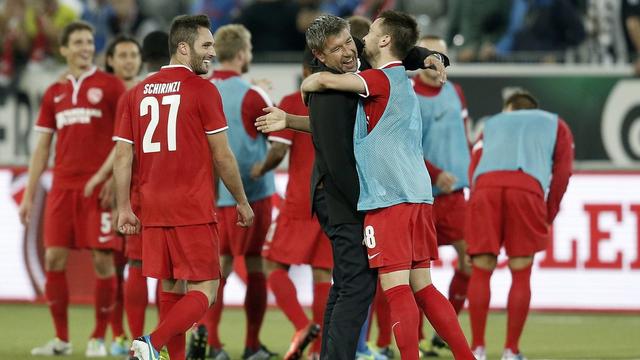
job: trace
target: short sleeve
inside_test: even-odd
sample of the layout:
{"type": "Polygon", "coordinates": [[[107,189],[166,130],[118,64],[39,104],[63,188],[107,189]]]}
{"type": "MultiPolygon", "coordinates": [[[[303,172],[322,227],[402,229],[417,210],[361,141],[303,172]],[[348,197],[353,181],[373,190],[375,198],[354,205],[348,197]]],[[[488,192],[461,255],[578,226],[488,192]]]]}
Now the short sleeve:
{"type": "Polygon", "coordinates": [[[257,137],[259,133],[255,126],[255,120],[264,114],[263,109],[274,105],[264,90],[256,86],[252,86],[246,93],[242,103],[242,114],[243,124],[247,133],[253,138],[257,137]]]}
{"type": "Polygon", "coordinates": [[[360,95],[365,98],[371,97],[388,96],[389,94],[390,85],[389,81],[387,77],[382,70],[378,69],[370,69],[354,74],[361,78],[365,85],[365,93],[360,95]]]}
{"type": "Polygon", "coordinates": [[[53,87],[48,88],[43,97],[38,117],[34,128],[36,131],[43,132],[52,133],[56,131],[56,126],[54,104],[53,100],[54,94],[53,87]]]}
{"type": "Polygon", "coordinates": [[[122,141],[130,144],[134,144],[133,127],[131,113],[131,104],[132,98],[131,93],[127,93],[123,96],[122,96],[118,104],[118,108],[116,111],[116,122],[115,133],[113,139],[115,141],[122,141]]]}
{"type": "Polygon", "coordinates": [[[128,93],[126,93],[119,97],[117,104],[114,121],[114,131],[113,138],[115,142],[115,137],[116,137],[119,130],[119,127],[122,120],[121,120],[124,114],[125,103],[127,102],[127,97],[128,93]]]}
{"type": "Polygon", "coordinates": [[[205,130],[206,134],[211,135],[226,130],[228,127],[226,119],[223,110],[222,100],[219,92],[213,83],[205,80],[202,87],[202,91],[198,91],[198,104],[202,125],[205,130]]]}

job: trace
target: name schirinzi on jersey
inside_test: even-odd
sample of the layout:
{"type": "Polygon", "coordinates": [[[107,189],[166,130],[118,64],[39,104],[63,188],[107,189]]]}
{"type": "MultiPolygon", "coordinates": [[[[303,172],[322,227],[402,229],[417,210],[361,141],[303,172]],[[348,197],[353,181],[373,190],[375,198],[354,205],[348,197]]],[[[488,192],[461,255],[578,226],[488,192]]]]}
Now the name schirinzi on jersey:
{"type": "Polygon", "coordinates": [[[77,124],[89,124],[92,117],[98,118],[102,117],[102,112],[100,109],[88,108],[71,108],[73,109],[64,110],[59,112],[55,114],[57,128],[61,129],[66,126],[77,124]]]}
{"type": "Polygon", "coordinates": [[[155,83],[145,84],[144,87],[143,94],[163,94],[170,93],[179,92],[180,84],[180,80],[175,82],[167,83],[155,83]]]}

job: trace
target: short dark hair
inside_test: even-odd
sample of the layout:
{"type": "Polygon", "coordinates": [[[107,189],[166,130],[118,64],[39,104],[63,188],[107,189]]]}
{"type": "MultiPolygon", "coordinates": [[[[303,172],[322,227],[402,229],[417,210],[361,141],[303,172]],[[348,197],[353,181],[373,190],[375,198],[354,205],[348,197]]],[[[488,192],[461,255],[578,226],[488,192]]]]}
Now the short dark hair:
{"type": "Polygon", "coordinates": [[[84,30],[90,31],[93,35],[95,32],[93,26],[87,22],[81,20],[77,20],[70,23],[63,28],[59,40],[59,44],[62,46],[67,46],[71,35],[74,32],[84,30]]]}
{"type": "Polygon", "coordinates": [[[379,18],[383,19],[382,26],[383,30],[392,37],[391,50],[392,53],[399,58],[404,59],[417,42],[419,34],[417,23],[414,18],[407,14],[396,11],[388,10],[383,12],[379,16],[379,18]]]}
{"type": "Polygon", "coordinates": [[[532,94],[525,90],[517,90],[506,98],[503,105],[503,108],[507,108],[510,104],[512,110],[537,109],[539,105],[538,101],[532,94]]]}
{"type": "Polygon", "coordinates": [[[349,23],[350,27],[350,31],[352,36],[361,40],[366,36],[369,31],[371,25],[371,21],[367,18],[359,15],[355,15],[346,19],[349,23]]]}
{"type": "Polygon", "coordinates": [[[141,49],[140,45],[135,38],[125,34],[119,34],[110,42],[107,48],[105,55],[105,71],[109,73],[113,73],[114,69],[109,65],[108,58],[112,58],[114,56],[117,45],[123,43],[131,43],[135,44],[141,54],[141,49]]]}
{"type": "Polygon", "coordinates": [[[172,55],[176,53],[178,44],[181,42],[186,42],[192,49],[197,38],[198,28],[203,27],[209,29],[211,28],[211,24],[207,15],[201,14],[199,15],[181,15],[174,18],[171,24],[169,35],[169,46],[170,54],[172,55]]]}
{"type": "Polygon", "coordinates": [[[164,31],[157,30],[149,33],[144,37],[142,47],[142,61],[147,62],[151,62],[163,64],[168,64],[170,60],[170,57],[168,41],[168,34],[164,31]]]}
{"type": "Polygon", "coordinates": [[[305,36],[308,47],[313,51],[319,52],[323,52],[327,38],[337,35],[345,29],[349,29],[349,24],[345,19],[332,15],[321,15],[315,19],[307,29],[305,33],[305,36]]]}

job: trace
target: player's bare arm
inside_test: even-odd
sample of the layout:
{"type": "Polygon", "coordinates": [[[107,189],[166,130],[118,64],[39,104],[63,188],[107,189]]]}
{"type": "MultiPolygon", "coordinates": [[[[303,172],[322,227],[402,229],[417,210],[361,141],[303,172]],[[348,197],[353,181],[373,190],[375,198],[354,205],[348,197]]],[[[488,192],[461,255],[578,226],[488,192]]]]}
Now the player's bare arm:
{"type": "Polygon", "coordinates": [[[113,169],[116,185],[117,217],[117,228],[122,234],[129,235],[139,233],[141,225],[139,220],[133,212],[131,207],[130,198],[131,168],[133,160],[133,144],[122,141],[117,141],[115,148],[115,157],[113,169]]]}
{"type": "Polygon", "coordinates": [[[254,180],[265,175],[264,174],[276,168],[284,158],[290,146],[284,143],[280,142],[273,141],[264,161],[255,164],[251,171],[251,176],[254,180]]]}
{"type": "Polygon", "coordinates": [[[42,132],[39,136],[38,141],[30,162],[28,173],[28,181],[19,210],[20,219],[22,224],[25,225],[29,223],[33,201],[33,197],[40,178],[47,166],[53,134],[52,132],[42,132]]]}
{"type": "Polygon", "coordinates": [[[310,133],[311,131],[309,116],[302,116],[289,114],[276,107],[268,107],[262,110],[268,114],[258,117],[255,122],[255,126],[259,132],[268,133],[282,130],[287,128],[298,131],[310,133]]]}
{"type": "Polygon", "coordinates": [[[443,193],[448,194],[452,192],[454,186],[457,181],[457,178],[452,174],[446,171],[442,171],[437,177],[435,185],[443,191],[443,193]]]}
{"type": "Polygon", "coordinates": [[[301,89],[304,98],[308,92],[320,92],[331,89],[362,94],[366,93],[367,90],[364,81],[359,77],[351,73],[339,74],[334,74],[327,72],[319,72],[309,76],[302,82],[301,89]]]}
{"type": "Polygon", "coordinates": [[[252,225],[254,216],[253,211],[250,206],[243,187],[236,159],[229,146],[227,137],[224,132],[220,132],[207,136],[213,159],[214,170],[234,198],[237,204],[238,220],[237,225],[243,227],[248,227],[252,225]]]}
{"type": "Polygon", "coordinates": [[[91,178],[86,182],[84,189],[84,196],[87,197],[91,196],[96,186],[104,182],[103,186],[100,192],[100,198],[103,208],[110,206],[113,193],[110,180],[108,181],[112,174],[115,156],[115,145],[101,166],[91,178]]]}

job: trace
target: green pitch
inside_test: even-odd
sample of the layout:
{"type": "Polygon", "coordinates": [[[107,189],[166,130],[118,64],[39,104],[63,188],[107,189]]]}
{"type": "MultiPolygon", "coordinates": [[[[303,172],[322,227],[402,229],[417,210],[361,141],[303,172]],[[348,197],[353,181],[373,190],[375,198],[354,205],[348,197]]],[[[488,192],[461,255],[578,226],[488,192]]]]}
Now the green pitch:
{"type": "MultiPolygon", "coordinates": [[[[520,347],[529,359],[640,359],[640,315],[559,314],[534,313],[529,316],[520,347]]],[[[53,331],[47,307],[40,305],[17,305],[1,304],[0,309],[0,360],[34,359],[29,354],[31,347],[43,344],[52,337],[53,331]]],[[[280,311],[272,309],[267,312],[261,336],[261,340],[272,350],[284,355],[292,335],[293,329],[280,311]]],[[[87,338],[93,325],[93,312],[89,306],[75,306],[70,309],[70,330],[75,354],[65,359],[85,359],[84,354],[87,338]]],[[[222,341],[234,359],[239,359],[243,348],[244,332],[244,312],[240,309],[227,309],[223,315],[221,330],[222,341]]],[[[505,316],[503,312],[490,313],[487,332],[488,350],[489,359],[500,359],[505,332],[505,316]]],[[[147,324],[155,325],[156,317],[155,307],[147,312],[147,324]]],[[[469,326],[466,312],[461,318],[463,328],[468,333],[469,326]]],[[[439,359],[452,359],[450,352],[442,351],[439,359]]]]}

